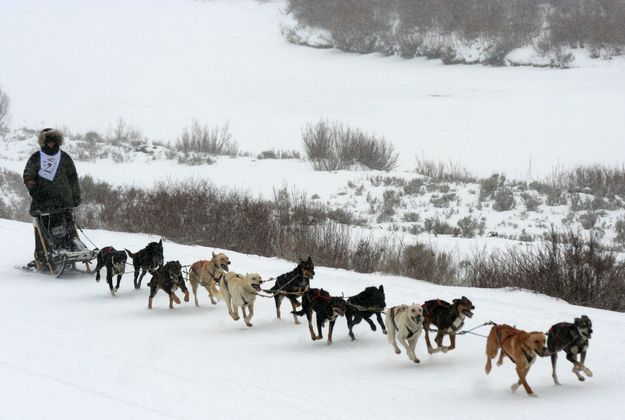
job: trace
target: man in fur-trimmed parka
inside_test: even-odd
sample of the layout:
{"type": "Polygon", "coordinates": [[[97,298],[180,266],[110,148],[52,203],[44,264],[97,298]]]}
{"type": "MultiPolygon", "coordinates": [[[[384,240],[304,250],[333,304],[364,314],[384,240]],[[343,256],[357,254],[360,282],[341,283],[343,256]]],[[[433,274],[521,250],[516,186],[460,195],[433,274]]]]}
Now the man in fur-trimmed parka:
{"type": "Polygon", "coordinates": [[[68,154],[59,149],[63,142],[63,134],[57,130],[46,128],[39,133],[38,142],[41,150],[33,154],[29,159],[24,170],[23,177],[24,183],[27,188],[32,199],[30,210],[31,214],[38,211],[46,212],[51,210],[77,207],[81,202],[79,182],[74,162],[68,154]]]}

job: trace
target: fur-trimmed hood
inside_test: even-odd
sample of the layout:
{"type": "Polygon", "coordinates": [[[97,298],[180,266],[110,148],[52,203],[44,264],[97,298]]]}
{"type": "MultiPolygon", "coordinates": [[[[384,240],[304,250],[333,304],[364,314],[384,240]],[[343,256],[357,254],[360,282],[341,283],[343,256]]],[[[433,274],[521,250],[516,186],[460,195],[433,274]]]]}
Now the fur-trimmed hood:
{"type": "Polygon", "coordinates": [[[63,133],[57,129],[46,128],[39,133],[38,140],[38,144],[42,149],[47,141],[52,140],[56,142],[60,147],[63,143],[64,139],[63,133]]]}

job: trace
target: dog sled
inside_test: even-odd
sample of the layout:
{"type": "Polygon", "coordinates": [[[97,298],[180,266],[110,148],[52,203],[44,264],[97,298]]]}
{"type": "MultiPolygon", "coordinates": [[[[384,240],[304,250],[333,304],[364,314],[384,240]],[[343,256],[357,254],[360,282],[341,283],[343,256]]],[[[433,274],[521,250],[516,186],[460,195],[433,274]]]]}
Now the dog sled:
{"type": "Polygon", "coordinates": [[[76,226],[72,209],[60,209],[44,212],[39,211],[32,213],[36,245],[35,260],[27,265],[27,269],[39,272],[49,272],[52,276],[61,277],[68,267],[76,271],[76,263],[84,263],[86,267],[86,273],[90,272],[89,263],[97,257],[98,250],[89,249],[80,239],[76,226]]]}

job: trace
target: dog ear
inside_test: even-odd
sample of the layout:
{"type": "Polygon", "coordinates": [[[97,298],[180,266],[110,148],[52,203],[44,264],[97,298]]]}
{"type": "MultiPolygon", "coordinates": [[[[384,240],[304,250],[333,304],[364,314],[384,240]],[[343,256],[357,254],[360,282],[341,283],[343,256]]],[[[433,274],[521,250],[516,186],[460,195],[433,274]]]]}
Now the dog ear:
{"type": "Polygon", "coordinates": [[[453,304],[457,304],[461,303],[461,299],[453,299],[452,302],[453,304]]]}
{"type": "Polygon", "coordinates": [[[162,238],[161,238],[158,244],[161,246],[162,246],[162,238]]]}
{"type": "Polygon", "coordinates": [[[306,262],[311,263],[312,265],[312,261],[311,256],[308,256],[308,258],[306,262]]]}
{"type": "Polygon", "coordinates": [[[379,290],[383,292],[384,290],[383,285],[380,285],[379,288],[379,290]]]}
{"type": "Polygon", "coordinates": [[[212,255],[212,257],[215,258],[216,256],[215,252],[213,250],[212,255]]]}

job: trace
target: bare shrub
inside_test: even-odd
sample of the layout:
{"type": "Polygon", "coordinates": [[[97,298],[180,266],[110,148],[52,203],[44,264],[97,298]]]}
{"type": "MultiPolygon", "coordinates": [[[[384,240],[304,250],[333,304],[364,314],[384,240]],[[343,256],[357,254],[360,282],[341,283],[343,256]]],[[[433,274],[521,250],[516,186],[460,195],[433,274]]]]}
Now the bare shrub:
{"type": "Polygon", "coordinates": [[[397,267],[400,267],[398,274],[418,279],[426,279],[434,283],[447,285],[454,284],[456,277],[456,269],[449,255],[445,253],[437,253],[430,247],[420,243],[403,247],[400,251],[397,267]]]}
{"type": "Polygon", "coordinates": [[[614,255],[601,249],[596,239],[591,235],[589,239],[584,239],[582,235],[571,231],[561,234],[552,229],[547,239],[542,243],[529,248],[516,246],[496,251],[489,255],[483,253],[475,255],[466,276],[467,284],[475,287],[498,288],[505,287],[522,288],[564,299],[570,303],[612,310],[625,311],[625,263],[617,261],[614,255]]]}
{"type": "Polygon", "coordinates": [[[0,133],[8,129],[10,101],[8,96],[0,87],[0,133]]]}
{"type": "Polygon", "coordinates": [[[470,171],[459,164],[452,161],[445,162],[426,159],[423,155],[422,157],[417,157],[416,162],[415,172],[428,177],[432,180],[438,182],[458,182],[469,183],[476,182],[476,179],[470,171]]]}
{"type": "Polygon", "coordinates": [[[431,218],[425,218],[423,227],[426,232],[432,233],[436,235],[442,234],[446,234],[458,236],[460,232],[460,229],[452,226],[443,220],[442,220],[437,217],[431,218]]]}
{"type": "Polygon", "coordinates": [[[510,188],[503,187],[497,189],[494,198],[494,202],[493,209],[497,211],[506,211],[510,210],[515,207],[515,200],[513,192],[510,188]]]}
{"type": "Polygon", "coordinates": [[[479,220],[475,217],[467,216],[461,219],[456,223],[461,230],[461,236],[466,238],[470,238],[475,237],[478,233],[481,237],[484,233],[485,229],[485,222],[479,220]]]}
{"type": "Polygon", "coordinates": [[[24,186],[22,177],[17,173],[6,169],[0,168],[0,191],[2,191],[0,198],[0,218],[4,218],[24,221],[28,221],[31,219],[28,212],[30,200],[26,187],[24,186]]]}
{"type": "Polygon", "coordinates": [[[358,129],[348,127],[338,122],[329,122],[321,119],[316,125],[307,125],[303,131],[303,139],[306,156],[312,163],[315,170],[327,171],[352,169],[355,164],[359,164],[373,170],[390,171],[396,167],[398,158],[393,146],[383,138],[379,138],[373,135],[366,134],[358,129]]]}
{"type": "Polygon", "coordinates": [[[588,230],[593,228],[596,224],[598,219],[598,215],[597,212],[593,211],[587,211],[587,212],[580,214],[579,217],[580,224],[582,225],[582,228],[588,230]]]}
{"type": "Polygon", "coordinates": [[[615,241],[620,244],[625,245],[625,217],[620,217],[615,223],[615,233],[616,231],[615,241]]]}
{"type": "Polygon", "coordinates": [[[504,175],[494,174],[487,178],[479,180],[480,188],[479,201],[483,201],[494,196],[495,192],[505,184],[506,179],[504,175]]]}
{"type": "Polygon", "coordinates": [[[537,211],[539,208],[543,203],[543,201],[538,197],[534,194],[528,192],[524,192],[520,195],[523,200],[527,211],[537,211]]]}
{"type": "Polygon", "coordinates": [[[114,126],[109,126],[105,135],[105,140],[110,144],[117,146],[119,146],[125,143],[135,147],[141,146],[147,142],[142,132],[137,128],[130,125],[121,117],[114,126]]]}
{"type": "Polygon", "coordinates": [[[206,123],[203,125],[196,121],[193,121],[190,127],[184,129],[182,133],[177,140],[175,147],[178,151],[188,154],[194,152],[215,155],[219,155],[236,156],[238,152],[238,145],[234,140],[230,132],[228,123],[218,126],[209,127],[206,123]]]}
{"type": "Polygon", "coordinates": [[[271,149],[263,151],[257,155],[257,159],[300,159],[301,157],[300,152],[292,150],[291,151],[287,150],[280,150],[276,151],[275,149],[271,149]]]}

